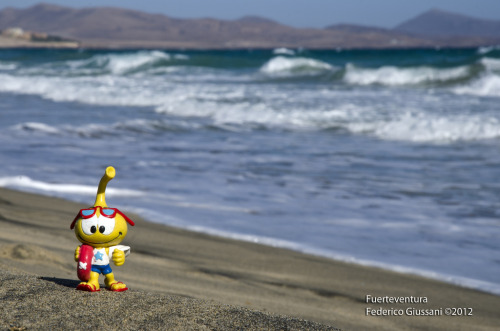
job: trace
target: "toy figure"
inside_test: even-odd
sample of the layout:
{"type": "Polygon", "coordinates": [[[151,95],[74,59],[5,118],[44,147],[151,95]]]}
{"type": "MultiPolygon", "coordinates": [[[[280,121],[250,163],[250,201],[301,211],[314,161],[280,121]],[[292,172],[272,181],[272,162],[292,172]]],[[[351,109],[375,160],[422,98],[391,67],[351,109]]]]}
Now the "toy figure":
{"type": "Polygon", "coordinates": [[[99,185],[94,206],[90,208],[81,209],[69,228],[74,229],[76,237],[83,244],[75,249],[75,261],[78,263],[77,270],[78,277],[83,281],[77,286],[77,290],[87,291],[91,292],[100,291],[100,287],[98,279],[101,272],[105,277],[105,285],[108,290],[120,292],[128,289],[124,283],[115,280],[114,275],[110,267],[110,259],[118,266],[124,265],[125,258],[130,252],[130,246],[117,245],[123,240],[127,233],[127,222],[134,227],[134,222],[116,208],[111,208],[107,207],[105,199],[105,192],[107,184],[115,175],[115,169],[111,166],[106,168],[105,174],[101,179],[99,185]]]}

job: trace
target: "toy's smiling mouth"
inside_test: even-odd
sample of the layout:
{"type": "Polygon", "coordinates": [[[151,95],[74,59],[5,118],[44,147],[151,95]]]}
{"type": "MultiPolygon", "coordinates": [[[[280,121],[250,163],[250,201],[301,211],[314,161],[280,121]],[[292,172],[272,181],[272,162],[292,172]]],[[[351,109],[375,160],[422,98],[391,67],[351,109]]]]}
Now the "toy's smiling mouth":
{"type": "Polygon", "coordinates": [[[105,244],[111,242],[115,240],[121,236],[122,236],[122,232],[120,231],[118,235],[114,238],[108,241],[102,242],[95,242],[89,241],[85,239],[78,233],[78,237],[83,241],[86,243],[93,244],[105,244]]]}

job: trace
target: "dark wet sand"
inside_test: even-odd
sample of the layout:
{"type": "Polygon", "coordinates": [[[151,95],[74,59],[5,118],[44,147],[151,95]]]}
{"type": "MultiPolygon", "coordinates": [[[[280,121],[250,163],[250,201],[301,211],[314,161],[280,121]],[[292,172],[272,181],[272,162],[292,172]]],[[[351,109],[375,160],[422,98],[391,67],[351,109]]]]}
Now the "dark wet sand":
{"type": "Polygon", "coordinates": [[[131,227],[123,244],[131,246],[131,254],[122,267],[112,267],[116,277],[127,284],[130,290],[122,293],[114,293],[103,290],[97,293],[89,293],[73,290],[78,283],[73,255],[78,242],[69,226],[79,209],[86,206],[58,199],[4,189],[0,189],[0,328],[55,329],[81,329],[90,327],[100,329],[213,329],[222,330],[245,329],[328,329],[327,325],[344,330],[497,330],[500,323],[500,297],[420,277],[339,262],[287,250],[205,235],[147,222],[132,214],[128,214],[137,224],[131,227]],[[366,316],[366,308],[393,310],[412,308],[419,309],[438,309],[448,307],[471,307],[473,316],[366,316]],[[428,303],[384,304],[366,304],[366,295],[403,297],[427,297],[428,303]]]}

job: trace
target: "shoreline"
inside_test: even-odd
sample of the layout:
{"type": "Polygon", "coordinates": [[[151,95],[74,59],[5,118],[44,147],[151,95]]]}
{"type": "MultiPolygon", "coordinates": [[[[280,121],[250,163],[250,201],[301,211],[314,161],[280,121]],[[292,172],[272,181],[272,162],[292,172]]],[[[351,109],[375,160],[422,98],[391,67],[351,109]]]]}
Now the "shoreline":
{"type": "MultiPolygon", "coordinates": [[[[0,50],[33,49],[81,50],[102,51],[129,51],[148,50],[171,51],[245,51],[249,50],[262,51],[272,51],[279,48],[296,49],[302,48],[295,45],[226,45],[200,44],[177,42],[167,42],[161,41],[153,42],[132,42],[134,41],[121,42],[112,40],[95,42],[81,41],[47,42],[38,42],[8,38],[0,36],[0,50]]],[[[434,50],[437,46],[428,45],[410,46],[400,46],[391,47],[383,46],[372,46],[340,47],[337,46],[327,47],[308,47],[304,49],[312,51],[365,51],[369,50],[384,51],[426,50],[434,50]]],[[[482,44],[481,43],[468,45],[445,45],[437,48],[442,50],[451,49],[477,49],[483,47],[491,47],[491,44],[482,44]]]]}
{"type": "Polygon", "coordinates": [[[75,41],[52,41],[48,42],[40,41],[34,41],[12,38],[5,37],[0,35],[0,50],[9,49],[27,49],[31,48],[36,49],[77,49],[81,48],[80,43],[75,41]]]}
{"type": "MultiPolygon", "coordinates": [[[[123,243],[131,246],[131,254],[123,267],[116,267],[115,275],[133,290],[213,301],[263,312],[291,316],[334,326],[343,329],[392,330],[411,330],[417,328],[430,328],[438,330],[470,328],[480,330],[493,330],[500,322],[496,309],[500,303],[500,296],[461,287],[431,279],[348,263],[280,248],[192,232],[146,221],[132,214],[127,213],[136,223],[123,243]],[[395,310],[410,308],[429,310],[447,307],[471,307],[474,312],[473,316],[374,316],[367,313],[367,309],[395,310]],[[367,303],[367,295],[374,297],[427,297],[427,303],[367,303]]],[[[79,244],[69,226],[75,214],[84,205],[51,197],[0,188],[0,264],[5,268],[29,273],[42,277],[56,277],[72,282],[77,281],[73,256],[75,247],[79,244]]]]}
{"type": "Polygon", "coordinates": [[[270,248],[283,249],[313,257],[322,258],[336,262],[344,263],[352,265],[378,269],[403,275],[415,276],[444,283],[466,289],[493,295],[500,296],[500,287],[496,284],[480,280],[453,275],[439,273],[429,270],[425,270],[369,260],[365,260],[354,258],[347,256],[337,255],[315,248],[311,248],[290,242],[285,242],[283,240],[265,237],[256,237],[252,239],[247,239],[248,236],[234,233],[221,233],[215,230],[203,229],[184,228],[152,221],[144,217],[146,222],[149,222],[190,232],[219,238],[222,240],[226,239],[265,246],[270,248]],[[273,244],[274,239],[275,240],[284,242],[284,244],[273,244]]]}

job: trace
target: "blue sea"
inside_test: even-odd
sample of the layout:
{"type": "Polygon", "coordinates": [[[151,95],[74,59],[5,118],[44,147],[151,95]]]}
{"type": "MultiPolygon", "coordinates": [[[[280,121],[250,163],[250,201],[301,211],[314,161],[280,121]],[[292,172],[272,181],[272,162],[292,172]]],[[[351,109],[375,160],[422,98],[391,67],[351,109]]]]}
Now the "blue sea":
{"type": "MultiPolygon", "coordinates": [[[[93,205],[98,183],[107,165],[114,165],[118,174],[108,186],[107,205],[138,213],[150,221],[197,231],[315,254],[338,260],[416,274],[500,295],[500,46],[473,49],[317,51],[298,49],[219,51],[103,50],[0,50],[0,186],[69,199],[93,205]]],[[[69,230],[71,219],[60,226],[69,230]]]]}

